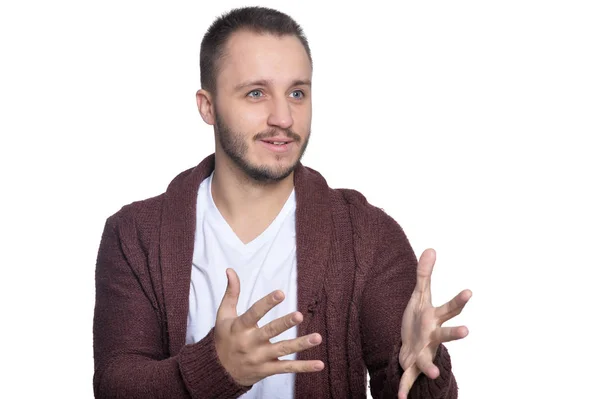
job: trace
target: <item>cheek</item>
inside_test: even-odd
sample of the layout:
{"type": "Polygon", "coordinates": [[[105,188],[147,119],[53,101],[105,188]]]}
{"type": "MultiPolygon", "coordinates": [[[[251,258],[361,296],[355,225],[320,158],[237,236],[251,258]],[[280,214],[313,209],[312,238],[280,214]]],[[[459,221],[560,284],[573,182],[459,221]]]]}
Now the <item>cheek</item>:
{"type": "Polygon", "coordinates": [[[234,118],[235,123],[240,127],[239,131],[248,132],[252,132],[255,134],[265,129],[267,125],[268,115],[268,110],[261,104],[250,104],[239,107],[236,112],[234,118]]]}
{"type": "Polygon", "coordinates": [[[306,136],[310,130],[311,126],[312,118],[312,113],[310,108],[305,108],[303,109],[298,109],[293,116],[294,118],[294,125],[292,129],[302,136],[306,136]]]}
{"type": "Polygon", "coordinates": [[[261,104],[249,104],[242,100],[235,98],[217,98],[217,109],[220,118],[232,131],[237,132],[244,133],[256,126],[261,122],[265,120],[264,111],[260,105],[261,104]]]}

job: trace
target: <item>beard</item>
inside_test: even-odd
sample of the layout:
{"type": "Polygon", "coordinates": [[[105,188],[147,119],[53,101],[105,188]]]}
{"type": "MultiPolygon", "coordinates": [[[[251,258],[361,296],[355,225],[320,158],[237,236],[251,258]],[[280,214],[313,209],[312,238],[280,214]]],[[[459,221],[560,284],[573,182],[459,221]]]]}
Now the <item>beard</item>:
{"type": "MultiPolygon", "coordinates": [[[[225,153],[250,179],[263,184],[269,183],[278,182],[286,178],[293,172],[300,162],[303,156],[309,141],[310,131],[305,140],[301,147],[298,158],[291,166],[271,167],[264,165],[254,165],[247,159],[248,145],[245,141],[245,134],[232,131],[220,117],[218,113],[215,114],[215,133],[221,147],[225,153]]],[[[253,141],[262,140],[278,136],[278,130],[274,128],[263,132],[258,133],[253,137],[253,141]]],[[[286,137],[292,139],[294,143],[299,144],[302,142],[301,136],[289,129],[278,129],[284,132],[286,137]]],[[[283,158],[279,155],[275,155],[277,161],[283,158]]]]}

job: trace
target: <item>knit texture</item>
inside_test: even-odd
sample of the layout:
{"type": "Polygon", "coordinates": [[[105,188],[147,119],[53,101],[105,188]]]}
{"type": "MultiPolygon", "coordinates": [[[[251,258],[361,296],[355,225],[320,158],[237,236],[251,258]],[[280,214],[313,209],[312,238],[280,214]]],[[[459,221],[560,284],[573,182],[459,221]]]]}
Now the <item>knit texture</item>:
{"type": "MultiPolygon", "coordinates": [[[[197,191],[200,184],[214,169],[214,155],[210,155],[197,166],[178,175],[162,195],[125,206],[107,220],[100,244],[96,266],[96,304],[94,318],[94,391],[97,398],[236,398],[251,388],[238,385],[221,365],[216,353],[212,329],[199,343],[185,345],[185,341],[195,228],[197,191]]],[[[297,206],[296,222],[298,284],[298,310],[304,314],[304,321],[298,327],[298,336],[317,332],[324,338],[319,346],[298,353],[298,359],[320,359],[326,364],[322,372],[296,374],[295,398],[366,398],[366,370],[371,378],[370,388],[373,398],[396,398],[402,371],[398,362],[402,315],[416,282],[416,257],[401,227],[382,210],[369,204],[361,194],[353,190],[329,188],[324,178],[312,169],[299,165],[294,174],[297,206]]],[[[442,344],[433,362],[440,368],[440,376],[432,381],[421,374],[411,390],[410,398],[457,398],[457,386],[451,370],[450,355],[442,344]]]]}

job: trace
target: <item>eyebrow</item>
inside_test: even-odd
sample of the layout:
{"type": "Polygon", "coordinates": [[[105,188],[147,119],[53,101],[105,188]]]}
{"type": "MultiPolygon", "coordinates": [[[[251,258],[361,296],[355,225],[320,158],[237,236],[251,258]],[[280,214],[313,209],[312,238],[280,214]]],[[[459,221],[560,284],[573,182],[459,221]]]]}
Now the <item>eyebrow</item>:
{"type": "MultiPolygon", "coordinates": [[[[234,91],[239,91],[245,88],[253,86],[268,86],[274,82],[271,80],[267,80],[261,79],[263,80],[255,80],[243,82],[238,84],[234,87],[234,91]]],[[[294,80],[291,86],[307,86],[311,88],[312,84],[311,80],[294,80]]]]}

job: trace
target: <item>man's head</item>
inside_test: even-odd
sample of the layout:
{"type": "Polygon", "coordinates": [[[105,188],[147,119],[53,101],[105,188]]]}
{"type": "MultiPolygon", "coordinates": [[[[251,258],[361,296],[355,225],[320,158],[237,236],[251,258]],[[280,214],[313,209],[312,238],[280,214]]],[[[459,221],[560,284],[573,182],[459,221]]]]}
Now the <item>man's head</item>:
{"type": "Polygon", "coordinates": [[[309,139],[312,113],[311,91],[312,63],[309,46],[299,25],[287,15],[272,9],[253,7],[233,10],[217,19],[208,30],[202,42],[200,57],[202,89],[197,92],[198,107],[204,120],[215,127],[216,155],[224,158],[242,170],[255,181],[270,182],[282,180],[290,174],[301,159],[309,139]]]}

